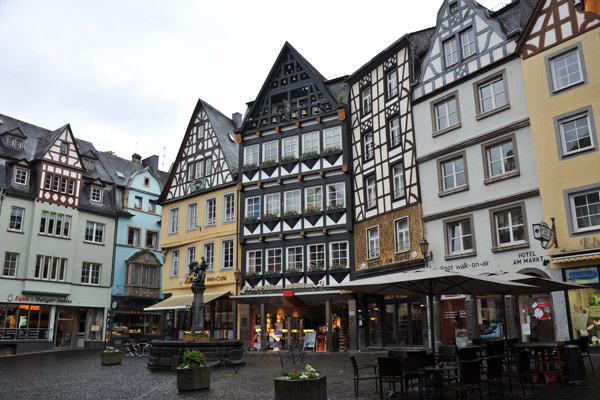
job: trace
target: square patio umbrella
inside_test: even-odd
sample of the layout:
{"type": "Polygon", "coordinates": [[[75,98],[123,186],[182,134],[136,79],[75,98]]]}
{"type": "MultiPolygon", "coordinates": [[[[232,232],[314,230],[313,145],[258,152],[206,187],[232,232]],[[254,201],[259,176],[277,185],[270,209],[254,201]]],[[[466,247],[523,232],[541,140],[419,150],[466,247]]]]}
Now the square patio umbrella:
{"type": "MultiPolygon", "coordinates": [[[[535,289],[530,285],[503,280],[488,276],[478,276],[465,273],[448,272],[443,270],[425,269],[420,269],[411,271],[395,273],[362,279],[339,284],[329,285],[328,288],[350,290],[367,293],[376,294],[405,295],[428,295],[430,315],[433,319],[433,296],[445,294],[467,294],[472,295],[495,294],[507,294],[518,293],[526,288],[535,289]]],[[[431,320],[430,327],[430,334],[433,354],[435,357],[435,329],[431,320]]]]}
{"type": "Polygon", "coordinates": [[[523,292],[521,293],[511,293],[514,294],[528,294],[544,292],[562,291],[566,290],[583,289],[589,288],[589,287],[581,285],[569,283],[541,277],[513,272],[499,271],[495,272],[482,274],[483,276],[490,277],[513,282],[523,283],[534,286],[536,288],[522,288],[523,292]]]}

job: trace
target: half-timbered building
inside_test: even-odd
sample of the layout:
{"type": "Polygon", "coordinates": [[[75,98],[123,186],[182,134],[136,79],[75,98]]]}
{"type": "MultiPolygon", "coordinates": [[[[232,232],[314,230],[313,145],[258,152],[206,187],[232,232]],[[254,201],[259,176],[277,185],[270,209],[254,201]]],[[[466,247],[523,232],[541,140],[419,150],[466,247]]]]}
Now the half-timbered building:
{"type": "Polygon", "coordinates": [[[86,156],[97,158],[97,152],[91,143],[75,139],[69,124],[52,131],[0,114],[0,196],[2,200],[0,211],[0,252],[3,261],[0,279],[0,346],[9,354],[41,351],[56,348],[102,347],[104,343],[104,323],[110,300],[115,222],[114,197],[114,186],[110,176],[101,164],[86,165],[86,156]]]}
{"type": "MultiPolygon", "coordinates": [[[[204,313],[204,326],[210,330],[212,339],[234,338],[234,310],[228,294],[235,294],[236,284],[234,273],[238,264],[238,195],[236,186],[238,169],[238,147],[234,134],[235,122],[202,100],[198,100],[184,136],[175,162],[171,169],[169,177],[158,201],[162,208],[161,245],[165,258],[162,281],[162,288],[166,300],[148,308],[147,311],[159,310],[165,312],[164,322],[173,323],[179,338],[192,324],[189,308],[193,299],[189,277],[189,263],[205,259],[207,266],[205,302],[211,306],[204,313]]],[[[241,120],[241,114],[234,114],[234,119],[241,120]]]]}
{"type": "Polygon", "coordinates": [[[348,339],[348,303],[338,291],[323,290],[326,284],[348,280],[353,272],[352,202],[350,172],[350,146],[345,113],[348,90],[342,79],[327,80],[298,52],[289,43],[285,43],[255,100],[249,103],[247,112],[241,127],[237,132],[241,170],[239,174],[241,215],[240,234],[243,282],[242,294],[235,299],[246,305],[241,309],[241,340],[256,338],[255,342],[289,342],[304,339],[305,332],[317,332],[316,343],[312,342],[317,349],[331,351],[343,350],[348,339]],[[335,328],[325,331],[324,326],[335,328]]]}
{"type": "MultiPolygon", "coordinates": [[[[475,274],[498,271],[525,272],[548,276],[550,270],[543,262],[544,251],[533,240],[529,224],[543,219],[530,125],[520,60],[516,53],[517,41],[522,34],[536,4],[535,0],[519,0],[504,4],[500,9],[491,11],[472,0],[444,0],[438,12],[435,33],[431,39],[429,48],[420,65],[418,79],[412,93],[418,167],[421,180],[424,229],[432,254],[428,267],[475,274]]],[[[514,322],[517,317],[514,300],[505,302],[502,296],[484,297],[442,296],[435,308],[439,343],[451,344],[461,340],[500,337],[528,337],[514,322]]],[[[540,322],[534,335],[540,340],[554,340],[552,320],[540,322]]],[[[540,294],[540,304],[550,304],[549,294],[540,294]]]]}
{"type": "MultiPolygon", "coordinates": [[[[422,31],[405,35],[376,56],[348,78],[350,111],[352,159],[351,169],[353,178],[355,265],[357,278],[423,267],[423,260],[418,243],[423,238],[420,198],[410,94],[412,81],[411,74],[415,61],[427,48],[434,29],[427,29],[422,31]]],[[[359,335],[362,346],[413,345],[423,345],[422,332],[426,322],[422,298],[412,299],[401,297],[366,296],[358,301],[362,320],[370,322],[359,327],[359,335]],[[386,310],[386,317],[380,316],[380,310],[386,310]]]]}
{"type": "MultiPolygon", "coordinates": [[[[529,109],[534,149],[546,228],[554,229],[553,238],[546,237],[542,243],[549,250],[552,279],[584,283],[589,289],[568,291],[567,312],[554,315],[556,340],[567,340],[598,336],[600,328],[593,314],[586,312],[599,304],[594,295],[600,288],[599,276],[600,242],[600,175],[599,137],[600,127],[600,69],[600,15],[584,11],[584,1],[562,0],[542,0],[539,4],[519,45],[529,109]]],[[[554,308],[565,303],[564,293],[553,293],[554,308]]]]}

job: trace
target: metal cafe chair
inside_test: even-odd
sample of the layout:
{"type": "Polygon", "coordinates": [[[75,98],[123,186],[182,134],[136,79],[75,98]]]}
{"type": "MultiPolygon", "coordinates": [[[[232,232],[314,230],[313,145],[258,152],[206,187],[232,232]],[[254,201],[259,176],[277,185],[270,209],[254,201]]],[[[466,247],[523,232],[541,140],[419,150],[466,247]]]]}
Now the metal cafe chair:
{"type": "Polygon", "coordinates": [[[365,364],[359,365],[356,360],[354,356],[349,356],[352,364],[354,375],[354,392],[356,397],[358,397],[359,387],[359,382],[365,380],[375,380],[376,392],[378,391],[378,383],[379,375],[377,375],[377,369],[375,364],[365,364]],[[360,371],[366,371],[366,372],[371,369],[374,371],[371,373],[364,373],[360,371]]]}
{"type": "Polygon", "coordinates": [[[537,372],[531,368],[532,354],[531,350],[526,351],[522,350],[517,352],[516,361],[517,359],[517,371],[510,371],[503,374],[509,378],[509,383],[511,392],[512,394],[512,377],[518,378],[522,389],[523,397],[525,397],[524,380],[528,379],[530,380],[533,393],[535,393],[535,388],[533,382],[533,376],[538,374],[537,372]]]}
{"type": "Polygon", "coordinates": [[[459,364],[460,377],[457,384],[442,387],[445,390],[455,391],[461,395],[461,400],[464,396],[466,399],[466,393],[470,391],[479,391],[479,396],[482,400],[481,381],[481,376],[480,374],[481,360],[475,360],[473,361],[461,361],[459,364]]]}
{"type": "Polygon", "coordinates": [[[400,358],[394,358],[380,357],[377,358],[378,364],[379,386],[379,391],[380,399],[383,399],[383,382],[388,383],[392,389],[395,394],[396,392],[396,383],[400,383],[401,393],[404,397],[403,370],[401,360],[400,358]]]}
{"type": "Polygon", "coordinates": [[[497,385],[498,391],[502,398],[505,398],[502,380],[503,372],[503,362],[504,358],[502,354],[498,356],[489,356],[487,360],[487,365],[485,371],[486,379],[481,381],[487,384],[488,392],[490,399],[492,398],[491,389],[491,385],[495,383],[497,385]]]}
{"type": "Polygon", "coordinates": [[[588,345],[588,337],[581,337],[581,338],[574,341],[578,346],[583,361],[583,356],[587,356],[588,359],[593,373],[595,372],[591,357],[589,352],[588,345]]]}

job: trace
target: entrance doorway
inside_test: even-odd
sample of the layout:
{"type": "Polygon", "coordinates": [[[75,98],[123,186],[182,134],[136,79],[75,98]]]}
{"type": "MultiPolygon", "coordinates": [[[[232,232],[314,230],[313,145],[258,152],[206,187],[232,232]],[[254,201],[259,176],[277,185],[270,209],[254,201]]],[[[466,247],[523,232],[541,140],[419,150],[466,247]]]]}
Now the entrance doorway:
{"type": "Polygon", "coordinates": [[[56,334],[55,339],[55,347],[67,348],[72,346],[74,326],[74,308],[70,307],[59,307],[58,316],[56,320],[55,329],[56,334]]]}

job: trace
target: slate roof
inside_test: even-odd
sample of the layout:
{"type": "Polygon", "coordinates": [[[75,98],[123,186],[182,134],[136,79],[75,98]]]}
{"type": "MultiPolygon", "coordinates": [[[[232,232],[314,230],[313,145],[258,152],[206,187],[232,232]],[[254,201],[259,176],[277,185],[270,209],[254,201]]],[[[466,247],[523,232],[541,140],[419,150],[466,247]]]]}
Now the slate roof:
{"type": "Polygon", "coordinates": [[[499,21],[507,37],[509,37],[523,33],[532,14],[536,7],[538,0],[516,0],[499,10],[494,12],[490,12],[489,16],[499,21]]]}
{"type": "Polygon", "coordinates": [[[58,136],[59,132],[68,125],[53,131],[30,124],[0,113],[0,119],[2,122],[0,125],[0,136],[7,132],[11,131],[17,128],[21,130],[26,137],[24,144],[23,149],[19,150],[5,146],[3,139],[0,148],[0,156],[17,159],[23,159],[31,162],[38,158],[37,155],[41,153],[45,153],[53,142],[49,138],[58,136]]]}
{"type": "Polygon", "coordinates": [[[228,167],[232,174],[237,174],[239,166],[239,146],[235,139],[235,133],[234,135],[235,126],[232,120],[224,115],[218,110],[202,99],[199,99],[207,115],[219,142],[219,144],[223,152],[228,167]]]}

